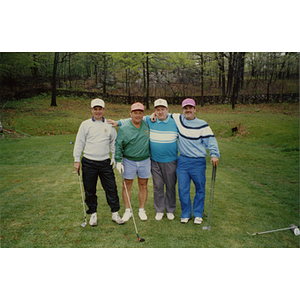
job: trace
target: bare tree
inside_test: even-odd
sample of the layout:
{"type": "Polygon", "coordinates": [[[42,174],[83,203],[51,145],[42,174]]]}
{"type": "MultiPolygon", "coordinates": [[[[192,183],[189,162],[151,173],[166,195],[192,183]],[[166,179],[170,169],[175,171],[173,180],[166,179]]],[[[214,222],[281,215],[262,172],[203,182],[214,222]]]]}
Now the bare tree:
{"type": "Polygon", "coordinates": [[[228,62],[229,62],[228,69],[228,75],[227,92],[227,96],[231,98],[232,109],[235,109],[236,98],[238,97],[238,94],[241,88],[241,83],[243,79],[244,75],[244,62],[245,52],[231,52],[229,53],[228,62]]]}
{"type": "Polygon", "coordinates": [[[201,59],[201,106],[204,106],[204,60],[202,52],[200,55],[201,59]]]}
{"type": "Polygon", "coordinates": [[[58,52],[55,52],[54,57],[53,71],[52,80],[52,95],[51,106],[57,106],[56,99],[56,82],[57,68],[58,64],[59,54],[58,52]]]}
{"type": "Polygon", "coordinates": [[[59,63],[63,63],[66,58],[67,58],[69,54],[68,53],[64,54],[60,62],[59,59],[59,53],[57,52],[55,52],[54,57],[53,71],[52,80],[52,93],[51,106],[57,106],[56,97],[56,89],[57,71],[58,65],[59,63]]]}
{"type": "Polygon", "coordinates": [[[146,97],[145,102],[146,100],[146,106],[148,110],[149,108],[149,55],[148,57],[149,53],[147,51],[146,54],[146,97]]]}

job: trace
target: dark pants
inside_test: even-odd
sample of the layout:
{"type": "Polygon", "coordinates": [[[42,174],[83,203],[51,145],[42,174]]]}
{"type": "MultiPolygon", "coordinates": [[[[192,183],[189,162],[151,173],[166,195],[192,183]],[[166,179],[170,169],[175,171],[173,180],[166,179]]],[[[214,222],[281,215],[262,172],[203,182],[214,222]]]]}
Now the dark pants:
{"type": "Polygon", "coordinates": [[[176,208],[176,187],[177,176],[176,174],[177,160],[168,163],[164,163],[158,162],[151,160],[151,169],[153,181],[154,199],[154,206],[157,213],[164,213],[165,208],[167,213],[174,213],[176,208]],[[166,187],[166,193],[164,191],[166,187]]]}
{"type": "Polygon", "coordinates": [[[97,212],[97,202],[96,189],[98,177],[99,176],[101,183],[106,195],[107,202],[111,209],[111,213],[116,212],[120,210],[119,200],[115,178],[113,170],[110,164],[110,159],[102,161],[93,161],[83,157],[82,160],[82,167],[83,181],[85,192],[85,201],[88,207],[87,213],[90,214],[97,212]]]}

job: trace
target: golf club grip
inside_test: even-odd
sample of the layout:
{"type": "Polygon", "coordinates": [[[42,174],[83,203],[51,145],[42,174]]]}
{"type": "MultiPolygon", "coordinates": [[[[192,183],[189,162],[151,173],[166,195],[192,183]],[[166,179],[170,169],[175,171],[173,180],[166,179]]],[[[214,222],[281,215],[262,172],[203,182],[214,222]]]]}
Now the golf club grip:
{"type": "Polygon", "coordinates": [[[212,175],[212,180],[214,180],[215,182],[217,168],[216,166],[213,166],[212,175]]]}

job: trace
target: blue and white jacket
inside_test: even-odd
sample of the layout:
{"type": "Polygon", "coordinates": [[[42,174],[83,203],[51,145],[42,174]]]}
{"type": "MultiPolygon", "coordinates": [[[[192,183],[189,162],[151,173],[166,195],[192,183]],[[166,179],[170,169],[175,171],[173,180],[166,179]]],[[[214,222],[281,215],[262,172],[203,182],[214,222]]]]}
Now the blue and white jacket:
{"type": "Polygon", "coordinates": [[[210,157],[220,157],[220,155],[217,141],[211,129],[207,123],[203,120],[196,118],[192,120],[187,120],[183,115],[179,114],[175,113],[171,114],[171,118],[173,118],[177,126],[179,134],[178,143],[179,151],[181,155],[188,157],[207,157],[206,148],[210,150],[210,157]]]}

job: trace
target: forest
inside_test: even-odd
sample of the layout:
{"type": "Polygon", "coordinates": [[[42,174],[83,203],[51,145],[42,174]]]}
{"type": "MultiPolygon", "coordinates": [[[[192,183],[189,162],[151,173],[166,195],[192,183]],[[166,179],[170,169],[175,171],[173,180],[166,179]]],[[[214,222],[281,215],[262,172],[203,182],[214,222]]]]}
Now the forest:
{"type": "Polygon", "coordinates": [[[9,101],[34,96],[41,93],[52,93],[50,106],[57,106],[56,95],[82,95],[102,97],[109,101],[126,103],[130,104],[136,100],[141,101],[149,108],[149,104],[158,98],[164,98],[174,104],[178,104],[184,97],[192,97],[202,106],[213,99],[222,103],[231,103],[233,110],[236,103],[245,101],[281,102],[286,101],[299,102],[299,53],[295,52],[1,52],[0,57],[0,96],[2,105],[9,101]]]}

